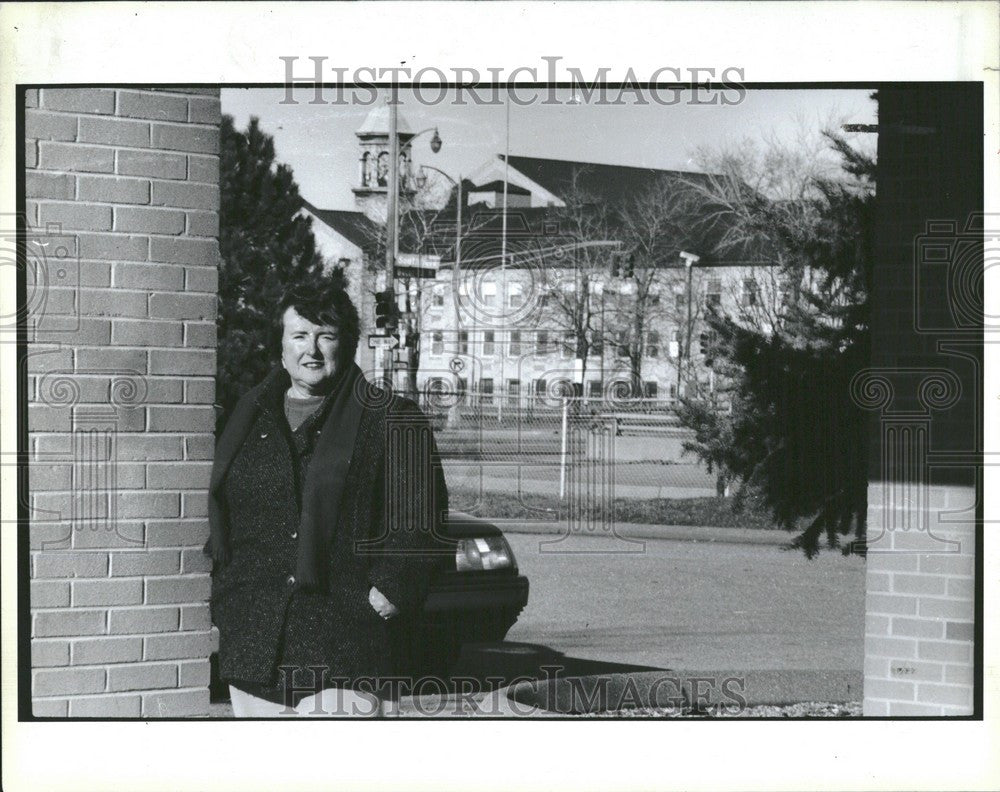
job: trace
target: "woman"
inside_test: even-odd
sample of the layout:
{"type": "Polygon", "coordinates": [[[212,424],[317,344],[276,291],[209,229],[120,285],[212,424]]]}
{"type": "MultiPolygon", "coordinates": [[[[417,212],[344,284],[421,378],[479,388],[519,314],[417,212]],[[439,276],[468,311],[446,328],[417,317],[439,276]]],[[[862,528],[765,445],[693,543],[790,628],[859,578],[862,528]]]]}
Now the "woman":
{"type": "Polygon", "coordinates": [[[321,715],[377,715],[380,710],[376,679],[392,673],[387,622],[420,610],[432,568],[447,546],[439,542],[441,517],[447,512],[447,493],[429,424],[414,403],[370,386],[353,361],[359,337],[358,312],[340,283],[325,283],[292,289],[277,305],[282,332],[280,365],[239,400],[218,442],[209,493],[210,549],[213,559],[212,618],[219,630],[219,674],[229,682],[235,717],[271,717],[284,714],[321,715]]]}

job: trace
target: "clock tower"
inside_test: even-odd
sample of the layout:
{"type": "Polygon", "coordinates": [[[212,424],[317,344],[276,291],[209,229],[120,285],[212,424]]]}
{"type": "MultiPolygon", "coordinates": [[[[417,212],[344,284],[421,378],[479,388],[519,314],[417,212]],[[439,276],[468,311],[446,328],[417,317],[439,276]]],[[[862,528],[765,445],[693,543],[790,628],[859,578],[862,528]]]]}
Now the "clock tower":
{"type": "MultiPolygon", "coordinates": [[[[389,139],[390,116],[388,103],[374,106],[356,133],[359,145],[359,166],[356,186],[352,188],[357,209],[365,214],[372,222],[382,223],[386,221],[390,150],[389,139]]],[[[411,152],[407,144],[414,136],[409,124],[400,111],[398,118],[400,200],[413,196],[415,192],[410,161],[411,152]]]]}

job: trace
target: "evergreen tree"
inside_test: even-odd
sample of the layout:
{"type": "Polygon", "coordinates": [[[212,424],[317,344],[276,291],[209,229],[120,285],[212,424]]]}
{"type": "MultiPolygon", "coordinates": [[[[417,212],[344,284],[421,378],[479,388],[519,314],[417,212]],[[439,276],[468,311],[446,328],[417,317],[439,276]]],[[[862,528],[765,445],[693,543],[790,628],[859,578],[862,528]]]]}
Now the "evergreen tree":
{"type": "Polygon", "coordinates": [[[839,136],[826,136],[842,161],[842,177],[814,179],[814,192],[791,207],[759,199],[748,216],[749,235],[771,247],[794,290],[778,325],[762,329],[716,313],[707,318],[713,333],[716,371],[729,383],[725,394],[733,405],[729,414],[704,400],[690,399],[683,402],[681,420],[696,432],[695,442],[686,444],[713,470],[739,482],[737,507],[751,500],[768,509],[781,528],[799,531],[793,543],[812,558],[823,544],[849,552],[863,552],[867,491],[868,417],[850,398],[850,383],[855,374],[869,364],[870,346],[867,299],[873,262],[874,162],[853,149],[839,136]],[[846,534],[859,541],[842,542],[846,534]]]}
{"type": "Polygon", "coordinates": [[[344,278],[339,268],[324,276],[324,260],[316,249],[310,219],[297,214],[303,205],[291,168],[275,161],[274,139],[260,129],[257,117],[252,117],[246,132],[235,129],[232,116],[224,115],[221,127],[220,190],[220,246],[217,390],[216,402],[222,409],[216,426],[219,433],[239,397],[263,378],[280,359],[280,336],[274,321],[274,309],[287,285],[317,278],[344,278]]]}

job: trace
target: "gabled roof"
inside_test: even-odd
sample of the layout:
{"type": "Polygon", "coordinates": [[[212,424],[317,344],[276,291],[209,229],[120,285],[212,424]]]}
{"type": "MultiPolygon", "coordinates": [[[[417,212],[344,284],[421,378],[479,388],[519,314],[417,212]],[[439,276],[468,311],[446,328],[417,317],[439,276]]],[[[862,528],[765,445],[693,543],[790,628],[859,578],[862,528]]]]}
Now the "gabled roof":
{"type": "Polygon", "coordinates": [[[332,228],[354,244],[363,249],[372,247],[378,238],[379,229],[376,224],[363,213],[358,211],[336,210],[323,210],[304,200],[304,207],[324,223],[332,228]]]}
{"type": "MultiPolygon", "coordinates": [[[[504,189],[504,182],[501,180],[494,180],[485,184],[474,186],[468,189],[472,192],[489,192],[502,193],[504,189]]],[[[513,195],[530,195],[530,190],[521,186],[511,183],[507,183],[507,193],[513,195]]]]}
{"type": "MultiPolygon", "coordinates": [[[[575,175],[578,188],[610,204],[619,204],[663,176],[672,176],[697,182],[706,181],[712,177],[708,174],[691,171],[679,171],[554,159],[517,156],[510,156],[508,160],[511,166],[555,195],[564,196],[571,188],[575,175]]],[[[505,155],[499,155],[502,161],[505,155]]]]}

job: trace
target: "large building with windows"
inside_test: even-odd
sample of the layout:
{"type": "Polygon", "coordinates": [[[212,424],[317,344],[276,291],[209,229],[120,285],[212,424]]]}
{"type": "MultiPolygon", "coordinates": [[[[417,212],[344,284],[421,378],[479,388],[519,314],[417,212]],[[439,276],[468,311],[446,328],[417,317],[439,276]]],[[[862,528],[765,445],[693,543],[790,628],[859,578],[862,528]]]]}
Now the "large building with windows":
{"type": "MultiPolygon", "coordinates": [[[[711,309],[739,313],[748,321],[774,323],[788,292],[769,262],[719,254],[720,232],[659,234],[638,262],[627,250],[637,229],[619,221],[593,222],[609,208],[633,206],[646,194],[670,202],[669,188],[651,189],[658,184],[708,185],[712,176],[606,164],[496,155],[445,194],[443,206],[423,206],[414,198],[427,181],[410,160],[411,128],[400,119],[401,191],[407,209],[400,228],[400,305],[408,310],[398,368],[415,367],[415,385],[421,393],[455,394],[464,404],[530,407],[576,393],[587,399],[641,397],[668,401],[696,389],[711,393],[716,385],[705,318],[711,309]]],[[[384,107],[374,109],[358,131],[359,163],[355,211],[330,211],[305,203],[320,250],[331,263],[346,269],[364,331],[356,362],[367,372],[380,372],[383,352],[366,345],[367,334],[375,332],[373,294],[384,287],[383,254],[379,253],[385,216],[385,154],[389,149],[388,115],[384,107]]]]}

